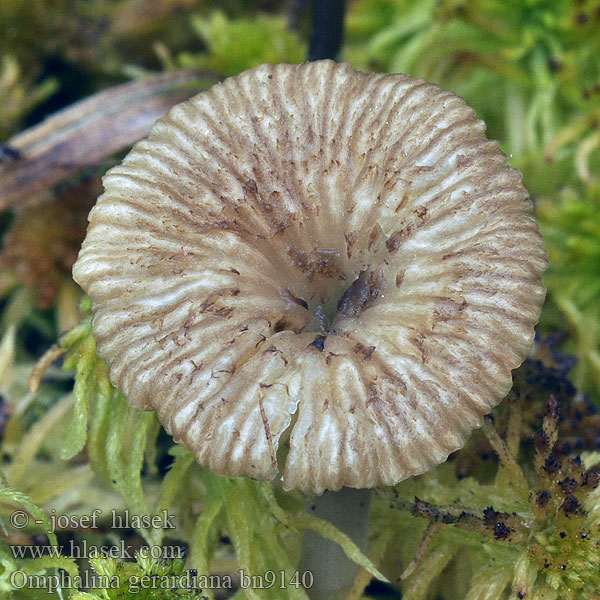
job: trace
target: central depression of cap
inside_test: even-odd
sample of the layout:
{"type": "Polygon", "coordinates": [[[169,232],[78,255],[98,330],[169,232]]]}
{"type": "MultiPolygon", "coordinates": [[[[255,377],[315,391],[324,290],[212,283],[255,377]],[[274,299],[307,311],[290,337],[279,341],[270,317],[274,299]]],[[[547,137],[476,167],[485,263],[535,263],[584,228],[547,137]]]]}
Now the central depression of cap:
{"type": "Polygon", "coordinates": [[[93,300],[93,329],[100,355],[109,363],[112,380],[135,407],[156,410],[163,426],[207,468],[224,475],[272,479],[284,455],[283,486],[319,495],[323,490],[393,484],[445,460],[511,387],[511,371],[527,356],[545,293],[540,277],[547,263],[527,192],[495,142],[485,139],[485,127],[461,98],[424,81],[402,75],[362,74],[346,65],[326,61],[299,65],[261,66],[230,79],[176,107],[104,178],[105,192],[91,213],[88,231],[73,276],[93,300]]]}

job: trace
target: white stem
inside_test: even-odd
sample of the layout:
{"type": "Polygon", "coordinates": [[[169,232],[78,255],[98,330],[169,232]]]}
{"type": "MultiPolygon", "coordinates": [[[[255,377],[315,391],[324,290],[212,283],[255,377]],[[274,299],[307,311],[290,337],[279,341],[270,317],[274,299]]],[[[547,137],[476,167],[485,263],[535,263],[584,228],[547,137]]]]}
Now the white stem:
{"type": "MultiPolygon", "coordinates": [[[[344,598],[351,588],[359,567],[347,557],[339,545],[322,537],[317,533],[307,530],[304,535],[300,563],[300,571],[310,571],[314,577],[314,584],[307,592],[313,600],[338,600],[344,598]]],[[[343,488],[337,492],[327,492],[309,501],[307,505],[308,512],[331,523],[351,538],[361,551],[365,551],[367,546],[370,496],[370,490],[364,489],[343,488]]]]}

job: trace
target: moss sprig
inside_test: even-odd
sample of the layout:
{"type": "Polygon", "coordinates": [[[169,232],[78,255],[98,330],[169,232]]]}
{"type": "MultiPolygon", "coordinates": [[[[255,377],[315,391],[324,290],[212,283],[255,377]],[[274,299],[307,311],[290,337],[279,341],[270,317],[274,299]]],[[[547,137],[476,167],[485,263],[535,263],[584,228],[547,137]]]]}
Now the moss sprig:
{"type": "Polygon", "coordinates": [[[191,24],[193,29],[206,46],[206,51],[201,53],[182,52],[174,59],[165,53],[166,49],[162,50],[163,60],[187,68],[207,69],[228,76],[234,75],[263,63],[299,63],[304,61],[306,56],[306,45],[297,32],[288,30],[284,16],[263,14],[256,16],[253,20],[229,18],[225,13],[219,10],[215,10],[207,15],[197,15],[192,18],[191,24]]]}
{"type": "MultiPolygon", "coordinates": [[[[400,524],[415,533],[416,521],[423,521],[420,543],[405,555],[407,567],[401,576],[404,597],[410,600],[425,599],[436,590],[444,590],[444,599],[499,600],[510,598],[545,600],[596,600],[600,584],[600,511],[600,473],[594,467],[597,454],[588,452],[582,459],[563,438],[573,424],[562,416],[577,411],[568,402],[579,402],[577,394],[564,394],[572,385],[554,386],[561,398],[547,394],[542,410],[544,417],[533,436],[530,427],[541,375],[529,365],[518,370],[515,377],[520,383],[506,407],[495,415],[484,428],[490,452],[497,456],[496,473],[490,478],[490,460],[487,466],[457,480],[450,462],[423,476],[403,483],[390,492],[382,492],[376,510],[374,528],[400,524]],[[459,576],[464,589],[448,587],[447,581],[459,576]]],[[[594,421],[597,440],[600,428],[594,421]]]]}

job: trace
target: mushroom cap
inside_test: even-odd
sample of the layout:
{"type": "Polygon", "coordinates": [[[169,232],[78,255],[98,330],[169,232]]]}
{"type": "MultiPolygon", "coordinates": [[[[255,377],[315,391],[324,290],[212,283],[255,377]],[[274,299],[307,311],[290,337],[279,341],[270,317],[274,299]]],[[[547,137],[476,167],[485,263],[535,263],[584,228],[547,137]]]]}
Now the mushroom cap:
{"type": "Polygon", "coordinates": [[[540,277],[547,263],[528,194],[496,142],[485,139],[485,126],[461,98],[426,81],[402,75],[363,74],[344,64],[322,61],[300,65],[263,65],[229,79],[173,108],[104,180],[105,191],[90,214],[89,229],[73,273],[94,304],[93,328],[99,355],[109,363],[112,381],[136,408],[156,410],[164,427],[208,468],[219,474],[269,480],[277,473],[279,446],[288,448],[283,477],[283,487],[316,494],[346,486],[359,488],[394,484],[444,461],[512,387],[511,373],[528,355],[545,294],[540,277]]]}

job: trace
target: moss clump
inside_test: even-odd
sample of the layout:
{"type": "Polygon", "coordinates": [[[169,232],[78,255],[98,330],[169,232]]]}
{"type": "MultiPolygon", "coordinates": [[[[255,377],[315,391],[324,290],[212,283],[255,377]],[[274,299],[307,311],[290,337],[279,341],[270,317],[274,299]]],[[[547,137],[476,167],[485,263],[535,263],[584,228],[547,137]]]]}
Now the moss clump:
{"type": "MultiPolygon", "coordinates": [[[[402,575],[404,596],[410,600],[433,597],[436,590],[444,600],[527,598],[558,600],[595,600],[600,586],[600,486],[600,473],[594,467],[600,455],[589,451],[581,457],[572,453],[572,445],[566,441],[581,425],[572,423],[572,418],[585,403],[556,369],[543,366],[541,361],[531,361],[516,372],[516,385],[511,399],[483,428],[487,441],[489,457],[481,459],[482,440],[477,440],[458,453],[455,462],[463,462],[462,454],[469,456],[470,473],[457,480],[452,469],[452,461],[423,476],[400,484],[393,492],[382,494],[377,506],[376,529],[400,524],[413,534],[418,524],[407,515],[427,523],[418,546],[404,555],[407,567],[402,575]],[[544,416],[538,430],[532,435],[531,424],[540,418],[539,408],[544,416]],[[539,394],[548,393],[551,386],[558,396],[549,393],[542,405],[539,394]],[[449,585],[450,580],[461,584],[449,585]]],[[[587,423],[587,430],[594,433],[595,444],[600,438],[600,425],[593,420],[587,423]]]]}
{"type": "Polygon", "coordinates": [[[227,76],[235,75],[245,70],[263,63],[302,63],[306,56],[306,47],[298,34],[288,29],[284,18],[271,15],[260,15],[251,21],[244,19],[230,19],[223,12],[215,11],[207,16],[195,16],[192,20],[192,27],[202,40],[206,47],[206,51],[199,54],[181,53],[177,59],[180,66],[212,70],[227,76]]]}

